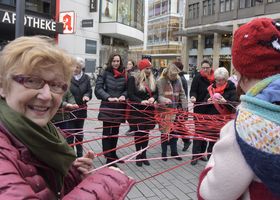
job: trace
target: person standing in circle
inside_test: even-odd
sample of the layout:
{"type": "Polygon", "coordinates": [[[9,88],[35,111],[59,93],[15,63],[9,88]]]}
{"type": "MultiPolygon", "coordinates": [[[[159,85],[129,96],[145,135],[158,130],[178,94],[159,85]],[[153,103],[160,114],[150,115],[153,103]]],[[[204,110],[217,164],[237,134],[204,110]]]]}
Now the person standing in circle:
{"type": "MultiPolygon", "coordinates": [[[[83,148],[81,143],[83,140],[83,136],[84,136],[83,132],[84,122],[87,117],[87,103],[92,97],[92,90],[90,81],[90,77],[86,74],[85,74],[83,70],[85,67],[85,62],[83,58],[77,57],[76,60],[77,60],[77,64],[75,68],[73,76],[71,80],[70,91],[74,97],[77,105],[79,106],[79,109],[73,111],[73,115],[77,118],[74,120],[70,121],[74,136],[73,141],[75,137],[75,142],[77,142],[76,147],[77,153],[77,157],[81,157],[83,154],[83,148]]],[[[68,138],[68,142],[70,142],[71,144],[71,142],[68,138]]]]}
{"type": "MultiPolygon", "coordinates": [[[[99,75],[96,82],[95,91],[94,91],[97,98],[101,100],[101,102],[98,116],[98,120],[103,121],[103,135],[102,144],[104,155],[107,160],[106,161],[107,164],[119,159],[116,153],[116,149],[118,140],[118,136],[120,124],[125,122],[125,118],[126,100],[127,94],[126,73],[120,54],[113,54],[108,58],[107,66],[103,73],[99,75]]],[[[117,166],[115,163],[111,165],[117,166]]]]}
{"type": "MultiPolygon", "coordinates": [[[[155,108],[153,105],[157,99],[158,95],[156,84],[156,81],[152,73],[151,69],[152,65],[148,59],[144,59],[139,61],[137,66],[140,71],[133,76],[130,76],[128,80],[128,98],[129,102],[128,107],[129,110],[128,121],[130,124],[131,129],[134,133],[135,137],[135,142],[136,152],[146,148],[148,146],[149,138],[149,131],[153,129],[156,123],[154,117],[155,113],[155,108]]],[[[136,161],[136,165],[140,167],[144,164],[145,165],[151,165],[147,159],[142,161],[136,161]]],[[[146,149],[141,154],[137,155],[136,159],[146,159],[146,149]]]]}
{"type": "MultiPolygon", "coordinates": [[[[200,103],[207,102],[206,96],[208,95],[208,91],[207,88],[213,83],[215,79],[214,75],[214,71],[212,68],[212,63],[208,60],[204,59],[201,63],[201,68],[199,72],[200,73],[197,73],[193,79],[191,86],[190,93],[190,101],[195,104],[194,105],[194,113],[205,114],[207,114],[205,110],[207,109],[208,105],[197,105],[200,103]]],[[[193,160],[191,163],[192,165],[196,165],[198,161],[197,158],[196,154],[204,153],[206,151],[207,145],[207,141],[202,140],[198,140],[194,138],[193,141],[193,147],[192,152],[193,156],[193,160]]],[[[197,128],[199,125],[196,120],[194,118],[195,122],[196,130],[195,130],[197,134],[205,134],[205,132],[199,131],[197,128]]],[[[202,156],[200,160],[204,161],[208,161],[206,157],[202,156]]]]}

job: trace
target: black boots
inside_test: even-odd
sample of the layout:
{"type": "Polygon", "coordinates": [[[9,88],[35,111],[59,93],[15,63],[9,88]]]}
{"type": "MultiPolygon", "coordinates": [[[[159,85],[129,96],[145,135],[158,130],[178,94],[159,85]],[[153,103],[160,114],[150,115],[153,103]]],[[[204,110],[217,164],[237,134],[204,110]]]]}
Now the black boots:
{"type": "MultiPolygon", "coordinates": [[[[149,166],[150,164],[151,163],[147,160],[142,160],[144,161],[136,161],[136,165],[140,167],[142,166],[142,164],[149,166]]],[[[143,152],[142,153],[142,154],[136,156],[136,160],[143,159],[147,159],[146,156],[146,151],[145,151],[143,152]]]]}
{"type": "Polygon", "coordinates": [[[187,151],[191,143],[191,141],[186,141],[188,142],[184,142],[184,146],[182,150],[183,152],[187,151]]]}
{"type": "Polygon", "coordinates": [[[138,161],[140,158],[141,160],[141,154],[140,154],[136,156],[136,161],[137,159],[136,164],[137,166],[142,167],[142,163],[143,165],[142,161],[138,161]]]}

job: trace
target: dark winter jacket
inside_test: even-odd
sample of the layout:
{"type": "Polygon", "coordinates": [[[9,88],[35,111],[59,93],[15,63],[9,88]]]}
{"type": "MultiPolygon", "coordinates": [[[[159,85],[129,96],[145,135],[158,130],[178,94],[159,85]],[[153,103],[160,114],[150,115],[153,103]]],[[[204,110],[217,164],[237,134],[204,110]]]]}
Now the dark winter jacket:
{"type": "Polygon", "coordinates": [[[124,102],[109,102],[107,98],[112,97],[120,98],[118,97],[123,96],[127,97],[126,85],[126,78],[125,76],[115,77],[112,71],[105,70],[102,74],[100,74],[97,78],[95,89],[95,95],[98,99],[102,100],[100,106],[100,108],[98,116],[98,120],[103,121],[119,123],[121,123],[125,122],[125,113],[126,103],[124,102]]]}
{"type": "Polygon", "coordinates": [[[72,76],[70,90],[74,97],[77,104],[78,104],[80,108],[81,109],[72,113],[78,118],[82,118],[83,119],[87,117],[87,113],[86,106],[87,108],[86,102],[85,102],[82,100],[84,96],[88,96],[90,100],[92,97],[92,88],[90,82],[90,78],[87,74],[83,74],[81,78],[78,81],[73,77],[72,76]]]}
{"type": "Polygon", "coordinates": [[[69,103],[72,104],[76,104],[75,99],[70,91],[68,90],[64,95],[62,99],[62,102],[60,108],[52,119],[51,121],[54,123],[59,122],[61,122],[73,118],[72,114],[70,110],[65,110],[65,106],[69,103]]]}
{"type": "Polygon", "coordinates": [[[182,85],[185,92],[186,98],[188,98],[188,84],[186,79],[184,75],[184,72],[180,72],[179,75],[181,79],[182,85]]]}
{"type": "Polygon", "coordinates": [[[60,194],[54,194],[53,190],[51,190],[44,179],[40,174],[40,171],[44,171],[44,174],[48,174],[50,180],[47,182],[52,182],[50,187],[55,187],[56,183],[55,171],[46,164],[36,159],[32,153],[18,140],[11,134],[0,124],[0,199],[14,200],[21,199],[54,200],[59,198],[65,200],[73,200],[77,199],[82,200],[90,199],[95,200],[124,199],[126,195],[135,182],[125,175],[117,171],[105,168],[90,175],[82,181],[79,172],[73,167],[71,167],[67,175],[64,179],[64,185],[60,194]]]}
{"type": "Polygon", "coordinates": [[[140,91],[136,85],[136,81],[134,76],[130,76],[128,80],[128,91],[127,89],[128,97],[128,108],[127,106],[128,112],[127,120],[130,124],[130,126],[137,126],[138,131],[139,130],[150,130],[154,128],[156,123],[154,118],[155,112],[155,107],[153,106],[141,105],[141,101],[146,100],[147,100],[152,97],[153,97],[156,101],[158,97],[158,93],[157,89],[154,91],[152,91],[151,97],[148,91],[140,91]]]}
{"type": "Polygon", "coordinates": [[[206,78],[201,76],[200,73],[196,73],[195,77],[193,79],[191,86],[190,93],[190,97],[194,96],[196,98],[196,102],[194,106],[194,113],[200,113],[205,114],[205,105],[196,105],[203,102],[207,102],[206,97],[208,95],[208,91],[207,89],[210,85],[211,83],[206,78]]]}
{"type": "MultiPolygon", "coordinates": [[[[236,103],[238,100],[236,89],[236,88],[233,82],[229,81],[228,80],[228,84],[224,91],[224,92],[222,95],[224,98],[230,104],[226,105],[225,105],[228,110],[229,111],[233,113],[235,112],[236,103]]],[[[220,114],[213,104],[210,104],[206,107],[204,107],[205,109],[204,113],[211,114],[220,114]]],[[[206,103],[207,101],[210,97],[209,91],[204,100],[206,103]]],[[[216,85],[214,82],[213,85],[214,89],[216,86],[216,85]]]]}

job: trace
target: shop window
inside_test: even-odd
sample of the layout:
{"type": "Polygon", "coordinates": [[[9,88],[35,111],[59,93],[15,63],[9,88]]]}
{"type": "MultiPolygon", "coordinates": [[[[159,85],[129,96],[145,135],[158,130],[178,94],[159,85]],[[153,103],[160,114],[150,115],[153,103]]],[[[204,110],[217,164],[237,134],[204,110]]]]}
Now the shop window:
{"type": "Polygon", "coordinates": [[[192,40],[191,49],[197,49],[198,47],[198,40],[192,40]]]}
{"type": "Polygon", "coordinates": [[[222,48],[231,47],[232,43],[232,34],[223,34],[221,40],[221,46],[222,48]]]}
{"type": "Polygon", "coordinates": [[[215,35],[207,35],[209,36],[205,36],[205,48],[213,48],[214,36],[215,35]]]}
{"type": "Polygon", "coordinates": [[[116,21],[117,11],[117,1],[115,0],[102,0],[101,3],[100,7],[101,13],[100,11],[101,15],[101,22],[112,22],[116,21]]]}
{"type": "Polygon", "coordinates": [[[131,13],[130,6],[130,0],[119,0],[118,3],[118,22],[128,25],[130,25],[130,11],[131,13]]]}

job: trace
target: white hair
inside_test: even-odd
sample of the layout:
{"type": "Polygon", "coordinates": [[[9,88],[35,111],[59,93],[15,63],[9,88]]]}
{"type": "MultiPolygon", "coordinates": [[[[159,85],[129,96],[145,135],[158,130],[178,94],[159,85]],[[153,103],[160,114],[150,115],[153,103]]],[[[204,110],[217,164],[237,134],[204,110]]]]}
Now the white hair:
{"type": "Polygon", "coordinates": [[[214,75],[215,79],[223,79],[228,80],[229,76],[229,74],[228,70],[224,67],[220,67],[218,68],[214,71],[214,75]]]}
{"type": "Polygon", "coordinates": [[[76,57],[77,64],[83,69],[85,66],[85,62],[84,58],[78,57],[76,57]]]}

